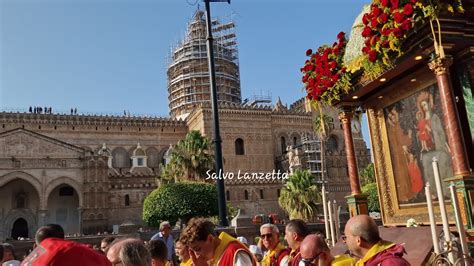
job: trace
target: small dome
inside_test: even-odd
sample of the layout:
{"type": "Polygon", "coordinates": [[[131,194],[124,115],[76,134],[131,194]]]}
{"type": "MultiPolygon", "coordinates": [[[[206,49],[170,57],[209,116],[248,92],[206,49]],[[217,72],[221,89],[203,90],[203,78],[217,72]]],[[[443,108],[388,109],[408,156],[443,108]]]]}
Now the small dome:
{"type": "Polygon", "coordinates": [[[352,26],[350,36],[348,42],[346,46],[345,53],[343,59],[344,63],[350,71],[357,71],[360,67],[360,57],[363,56],[362,49],[364,46],[365,39],[362,35],[363,27],[362,19],[364,14],[369,12],[370,5],[365,5],[360,13],[355,20],[352,26]]]}
{"type": "Polygon", "coordinates": [[[133,152],[133,156],[146,156],[146,154],[144,150],[140,145],[140,143],[138,143],[137,147],[133,152]]]}

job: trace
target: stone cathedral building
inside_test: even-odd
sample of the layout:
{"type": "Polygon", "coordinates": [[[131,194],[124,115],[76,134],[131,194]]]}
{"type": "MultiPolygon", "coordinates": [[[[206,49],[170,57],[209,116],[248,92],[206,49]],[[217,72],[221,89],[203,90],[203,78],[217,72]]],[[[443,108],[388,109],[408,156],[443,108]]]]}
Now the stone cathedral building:
{"type": "MultiPolygon", "coordinates": [[[[198,130],[212,139],[212,114],[209,98],[207,68],[197,63],[202,62],[202,32],[197,34],[204,19],[198,11],[188,26],[188,35],[174,50],[168,72],[170,118],[153,118],[147,117],[76,115],[25,112],[21,113],[0,112],[0,239],[24,237],[32,237],[39,226],[46,223],[57,223],[62,225],[69,234],[79,233],[90,234],[112,230],[113,225],[127,223],[142,224],[141,217],[143,200],[153,190],[157,188],[156,180],[166,151],[184,137],[191,130],[198,130]]],[[[221,49],[216,67],[220,73],[219,83],[220,121],[225,172],[270,172],[280,169],[287,172],[287,161],[286,150],[288,146],[300,147],[303,157],[308,155],[302,166],[306,168],[311,160],[317,162],[313,172],[316,179],[320,179],[321,167],[321,152],[310,155],[303,145],[308,136],[313,136],[312,122],[314,114],[306,111],[303,99],[287,107],[280,101],[273,105],[263,105],[241,102],[239,73],[234,33],[230,32],[233,26],[215,21],[212,25],[223,32],[217,49],[221,49]]],[[[234,180],[226,180],[226,196],[229,203],[244,210],[248,215],[278,213],[282,218],[287,215],[278,207],[278,198],[283,184],[281,180],[234,180]]],[[[345,205],[344,197],[350,193],[341,125],[335,111],[331,111],[333,121],[331,133],[326,144],[326,163],[329,197],[345,205]]],[[[360,132],[354,127],[355,145],[361,169],[370,162],[370,154],[360,132]]]]}

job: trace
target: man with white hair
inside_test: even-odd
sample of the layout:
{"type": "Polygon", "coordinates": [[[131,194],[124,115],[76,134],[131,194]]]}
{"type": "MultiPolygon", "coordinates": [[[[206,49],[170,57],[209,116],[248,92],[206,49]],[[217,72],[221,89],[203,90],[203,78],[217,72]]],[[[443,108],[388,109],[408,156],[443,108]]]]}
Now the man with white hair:
{"type": "Polygon", "coordinates": [[[267,249],[267,251],[261,263],[262,266],[287,266],[289,262],[289,256],[290,250],[280,243],[279,238],[279,230],[276,225],[267,223],[260,227],[260,235],[263,246],[267,249]]]}
{"type": "Polygon", "coordinates": [[[162,221],[164,222],[160,223],[159,232],[156,234],[152,236],[150,240],[161,240],[166,244],[167,248],[167,260],[170,262],[174,261],[173,260],[174,246],[174,240],[172,235],[171,234],[171,226],[169,222],[167,221],[162,221]]]}

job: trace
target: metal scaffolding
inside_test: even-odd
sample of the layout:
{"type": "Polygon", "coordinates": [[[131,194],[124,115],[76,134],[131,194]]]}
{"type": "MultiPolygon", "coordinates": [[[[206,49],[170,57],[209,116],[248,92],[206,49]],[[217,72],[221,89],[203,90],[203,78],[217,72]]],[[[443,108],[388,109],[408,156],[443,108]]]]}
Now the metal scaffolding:
{"type": "MultiPolygon", "coordinates": [[[[206,38],[206,25],[203,11],[199,10],[194,14],[193,20],[189,23],[185,37],[174,46],[168,64],[168,95],[170,114],[173,118],[182,118],[188,115],[198,103],[210,102],[211,96],[208,69],[206,38]]],[[[238,53],[234,22],[222,23],[218,20],[213,20],[212,24],[214,39],[214,50],[216,73],[216,80],[218,95],[218,102],[225,103],[241,104],[240,76],[238,58],[238,53]]]]}

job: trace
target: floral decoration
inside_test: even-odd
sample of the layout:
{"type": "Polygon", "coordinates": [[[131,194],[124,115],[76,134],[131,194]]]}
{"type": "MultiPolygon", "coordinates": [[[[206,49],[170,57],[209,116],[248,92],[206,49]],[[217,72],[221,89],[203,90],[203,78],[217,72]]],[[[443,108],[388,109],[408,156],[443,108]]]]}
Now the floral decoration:
{"type": "Polygon", "coordinates": [[[364,14],[362,21],[363,25],[362,35],[365,39],[365,45],[362,51],[367,57],[369,62],[374,63],[380,60],[386,65],[390,65],[390,60],[401,55],[401,45],[406,36],[407,32],[413,28],[416,21],[418,21],[417,14],[421,12],[422,4],[420,0],[374,0],[370,7],[370,12],[364,14]]]}
{"type": "Polygon", "coordinates": [[[418,227],[418,223],[417,222],[414,218],[411,218],[407,220],[406,227],[418,227]]]}
{"type": "MultiPolygon", "coordinates": [[[[303,75],[302,80],[305,86],[307,98],[316,103],[321,102],[331,105],[351,90],[351,74],[363,69],[361,80],[372,80],[376,78],[393,64],[393,60],[403,54],[402,45],[409,32],[413,30],[419,22],[430,22],[434,40],[435,51],[441,47],[441,34],[436,37],[433,25],[435,20],[439,31],[441,28],[438,18],[439,13],[446,11],[452,13],[456,12],[464,13],[461,0],[373,0],[369,10],[362,18],[362,30],[361,34],[365,41],[362,50],[362,55],[356,58],[357,62],[347,69],[343,62],[343,58],[347,42],[344,32],[338,34],[337,41],[331,46],[323,45],[314,52],[310,49],[305,52],[309,58],[301,69],[303,75]]],[[[442,56],[442,53],[438,54],[435,56],[442,56]]]]}
{"type": "Polygon", "coordinates": [[[320,101],[330,104],[335,100],[339,99],[342,93],[346,93],[350,88],[350,76],[343,64],[342,60],[347,42],[344,32],[340,32],[337,36],[338,41],[331,46],[324,45],[320,47],[314,52],[310,49],[306,50],[306,54],[309,58],[305,63],[305,65],[300,69],[303,74],[302,81],[305,85],[308,99],[319,102],[320,101]]]}

